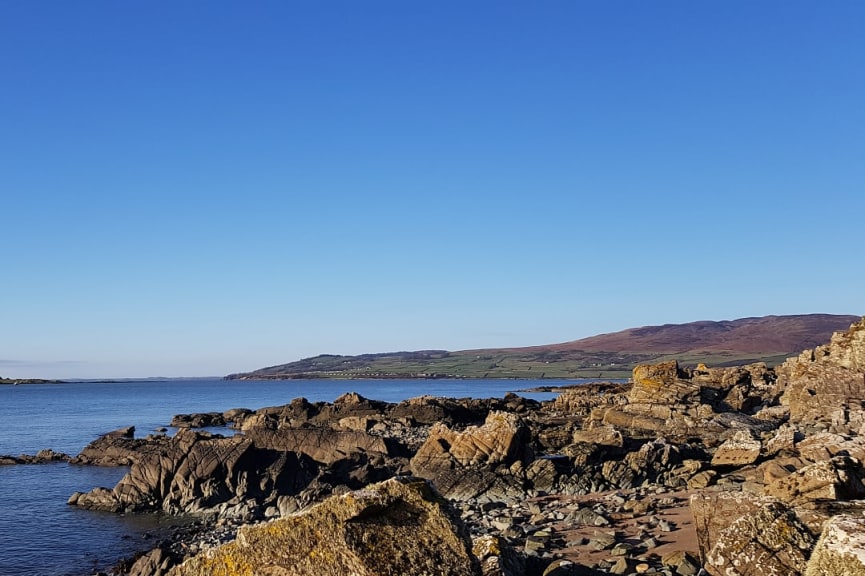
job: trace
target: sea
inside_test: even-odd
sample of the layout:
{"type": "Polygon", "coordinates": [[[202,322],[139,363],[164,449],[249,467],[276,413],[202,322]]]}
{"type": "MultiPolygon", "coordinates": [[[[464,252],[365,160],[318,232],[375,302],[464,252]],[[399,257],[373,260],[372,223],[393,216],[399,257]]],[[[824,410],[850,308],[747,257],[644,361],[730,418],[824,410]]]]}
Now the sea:
{"type": "MultiPolygon", "coordinates": [[[[522,392],[528,388],[573,384],[580,381],[528,380],[293,380],[244,381],[212,379],[103,382],[72,382],[45,384],[0,385],[0,455],[34,454],[45,448],[76,455],[90,442],[106,432],[133,425],[139,438],[168,425],[174,414],[223,411],[233,408],[259,408],[286,404],[300,396],[312,401],[333,401],[345,392],[356,392],[367,398],[395,402],[422,395],[458,398],[495,398],[513,392],[539,401],[555,398],[555,392],[522,392]]],[[[81,510],[65,503],[75,491],[88,491],[98,486],[112,488],[126,472],[127,468],[77,466],[61,463],[0,466],[0,576],[85,576],[108,570],[120,560],[152,547],[155,540],[179,519],[159,514],[122,515],[81,510]]]]}

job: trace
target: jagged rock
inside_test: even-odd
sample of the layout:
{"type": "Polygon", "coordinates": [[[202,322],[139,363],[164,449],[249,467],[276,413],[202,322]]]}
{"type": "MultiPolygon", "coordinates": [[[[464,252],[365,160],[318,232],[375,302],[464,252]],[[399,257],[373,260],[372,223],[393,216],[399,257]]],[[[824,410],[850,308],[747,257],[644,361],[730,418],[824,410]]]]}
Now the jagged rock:
{"type": "Polygon", "coordinates": [[[762,445],[760,440],[754,438],[752,434],[749,430],[740,430],[718,447],[712,459],[711,464],[713,467],[724,466],[735,466],[739,467],[754,463],[760,456],[762,445]]]}
{"type": "Polygon", "coordinates": [[[694,515],[704,567],[712,576],[786,576],[804,573],[809,553],[814,544],[814,538],[808,528],[789,507],[777,500],[740,493],[721,492],[713,494],[695,494],[691,499],[691,508],[694,515]]]}
{"type": "Polygon", "coordinates": [[[143,439],[134,438],[135,427],[129,426],[106,434],[93,441],[70,461],[74,464],[108,466],[128,466],[149,454],[160,451],[169,442],[168,438],[160,436],[143,439]]]}
{"type": "Polygon", "coordinates": [[[845,515],[839,515],[828,520],[807,564],[805,576],[825,576],[829,575],[846,576],[865,576],[865,518],[845,515]]]}
{"type": "Polygon", "coordinates": [[[700,568],[700,562],[683,550],[677,550],[662,556],[661,561],[662,565],[674,569],[679,576],[696,576],[700,568]]]}
{"type": "Polygon", "coordinates": [[[526,468],[525,473],[526,478],[532,485],[534,489],[546,492],[550,492],[554,490],[558,474],[555,464],[550,459],[540,458],[535,460],[526,468]]]}
{"type": "Polygon", "coordinates": [[[585,385],[563,391],[556,397],[549,408],[551,412],[582,416],[588,416],[595,408],[619,406],[626,404],[628,400],[626,394],[631,389],[631,385],[604,383],[585,385]]]}
{"type": "Polygon", "coordinates": [[[613,426],[600,426],[587,430],[579,430],[574,432],[572,436],[572,443],[582,442],[615,447],[622,447],[624,443],[623,437],[620,431],[616,430],[613,426]]]}
{"type": "Polygon", "coordinates": [[[778,376],[777,388],[782,392],[780,399],[782,404],[789,406],[791,422],[807,426],[840,431],[859,430],[865,422],[863,403],[865,399],[865,317],[847,331],[834,334],[829,344],[805,351],[797,357],[789,359],[776,369],[778,376]]]}
{"type": "Polygon", "coordinates": [[[56,462],[69,462],[74,459],[68,454],[57,452],[51,449],[42,449],[34,455],[22,454],[18,456],[9,456],[11,455],[0,456],[0,465],[33,464],[42,464],[56,462]]]}
{"type": "Polygon", "coordinates": [[[211,576],[217,574],[278,574],[282,576],[319,576],[325,574],[351,574],[357,576],[393,576],[407,574],[435,576],[480,576],[480,567],[471,552],[471,544],[462,526],[449,506],[423,481],[394,479],[357,491],[331,498],[302,514],[259,525],[242,527],[235,541],[186,561],[171,571],[172,576],[211,576]]]}
{"type": "Polygon", "coordinates": [[[286,452],[293,452],[305,454],[320,463],[331,464],[346,457],[352,453],[359,452],[392,456],[399,453],[399,448],[389,439],[354,430],[336,430],[328,428],[289,428],[281,427],[275,430],[264,428],[251,428],[244,432],[245,437],[251,440],[257,448],[286,452]]]}
{"type": "Polygon", "coordinates": [[[443,424],[432,425],[428,438],[411,460],[411,469],[414,474],[432,480],[441,492],[450,498],[461,499],[476,497],[491,491],[499,495],[517,494],[520,490],[515,480],[492,472],[497,467],[508,467],[518,461],[525,463],[531,461],[528,430],[518,415],[501,412],[491,412],[482,426],[471,426],[461,432],[453,430],[443,424]]]}
{"type": "Polygon", "coordinates": [[[685,379],[687,375],[679,369],[677,362],[674,360],[652,365],[639,365],[633,369],[633,386],[628,395],[629,403],[636,404],[643,403],[657,405],[675,405],[699,401],[700,388],[698,384],[685,379]]]}
{"type": "Polygon", "coordinates": [[[764,488],[765,493],[793,505],[798,505],[821,500],[843,500],[859,498],[865,495],[865,485],[863,481],[865,471],[859,461],[851,457],[839,456],[834,458],[806,466],[785,477],[776,480],[764,488]]]}
{"type": "Polygon", "coordinates": [[[226,426],[226,421],[222,413],[218,412],[213,412],[209,413],[181,414],[174,415],[169,425],[173,427],[182,428],[194,428],[215,427],[226,426]]]}
{"type": "Polygon", "coordinates": [[[525,562],[505,539],[493,535],[487,534],[473,540],[472,554],[480,561],[482,576],[523,576],[526,572],[525,562]]]}
{"type": "Polygon", "coordinates": [[[794,450],[797,441],[802,439],[801,433],[798,433],[794,427],[788,424],[783,424],[775,430],[768,432],[769,436],[766,440],[764,447],[764,453],[768,456],[774,456],[783,451],[790,452],[794,450]]]}
{"type": "Polygon", "coordinates": [[[247,500],[263,503],[276,500],[280,495],[295,494],[306,486],[317,473],[317,465],[308,458],[289,452],[283,453],[256,448],[251,440],[240,436],[225,438],[203,433],[182,430],[166,443],[160,443],[158,451],[153,451],[135,460],[130,470],[112,490],[100,488],[70,499],[70,503],[85,508],[112,511],[138,511],[161,510],[171,513],[189,513],[219,510],[221,506],[235,506],[247,500]]]}
{"type": "Polygon", "coordinates": [[[164,576],[176,563],[171,554],[161,547],[158,547],[143,555],[133,563],[128,572],[128,576],[164,576]]]}

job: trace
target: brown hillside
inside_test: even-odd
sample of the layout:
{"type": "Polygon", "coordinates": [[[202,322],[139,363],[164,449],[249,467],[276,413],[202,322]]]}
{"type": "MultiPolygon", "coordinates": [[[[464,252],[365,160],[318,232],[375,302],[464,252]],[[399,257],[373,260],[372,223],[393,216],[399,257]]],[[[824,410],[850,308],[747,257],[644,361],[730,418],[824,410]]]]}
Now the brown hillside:
{"type": "Polygon", "coordinates": [[[541,347],[557,351],[616,352],[632,352],[670,354],[692,351],[719,352],[724,351],[751,354],[775,353],[779,354],[796,353],[804,349],[812,348],[828,340],[834,332],[846,329],[860,317],[846,315],[809,314],[803,315],[746,318],[729,321],[701,321],[684,324],[639,327],[564,343],[541,347]]]}

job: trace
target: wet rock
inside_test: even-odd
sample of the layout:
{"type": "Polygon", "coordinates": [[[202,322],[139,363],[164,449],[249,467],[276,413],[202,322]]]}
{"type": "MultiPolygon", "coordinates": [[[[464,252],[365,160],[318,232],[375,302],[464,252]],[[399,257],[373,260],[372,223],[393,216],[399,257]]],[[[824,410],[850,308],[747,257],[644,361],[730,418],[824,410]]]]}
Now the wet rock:
{"type": "Polygon", "coordinates": [[[110,432],[93,441],[71,460],[72,464],[107,466],[128,466],[149,454],[159,452],[169,440],[163,437],[140,439],[134,438],[135,427],[131,426],[110,432]]]}
{"type": "Polygon", "coordinates": [[[173,427],[182,428],[192,428],[219,427],[227,425],[223,413],[214,412],[209,413],[181,414],[173,416],[169,425],[173,427]]]}

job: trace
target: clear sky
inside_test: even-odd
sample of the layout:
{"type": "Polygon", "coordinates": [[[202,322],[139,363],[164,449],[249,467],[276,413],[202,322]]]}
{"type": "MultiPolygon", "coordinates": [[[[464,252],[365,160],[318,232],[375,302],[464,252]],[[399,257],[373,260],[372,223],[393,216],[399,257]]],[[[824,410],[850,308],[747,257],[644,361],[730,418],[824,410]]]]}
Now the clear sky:
{"type": "Polygon", "coordinates": [[[858,0],[819,1],[430,1],[25,1],[0,0],[0,377],[107,377],[223,375],[326,353],[347,354],[428,348],[459,349],[552,343],[644,325],[814,312],[862,314],[865,279],[865,3],[858,0]]]}

